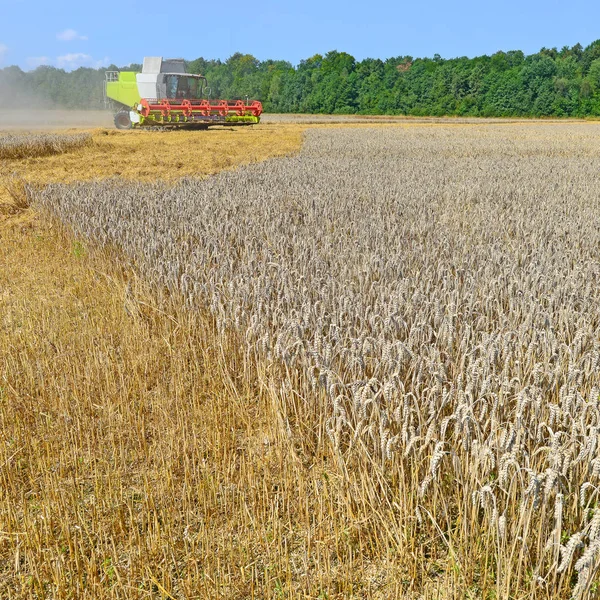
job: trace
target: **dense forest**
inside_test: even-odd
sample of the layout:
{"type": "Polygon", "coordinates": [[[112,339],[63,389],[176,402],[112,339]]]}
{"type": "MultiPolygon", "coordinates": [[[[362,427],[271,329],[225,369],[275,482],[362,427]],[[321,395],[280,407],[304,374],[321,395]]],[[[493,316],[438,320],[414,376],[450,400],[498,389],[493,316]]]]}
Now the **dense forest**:
{"type": "MultiPolygon", "coordinates": [[[[417,58],[402,56],[385,60],[367,58],[359,62],[345,52],[332,51],[323,56],[318,54],[293,67],[289,62],[272,60],[261,61],[248,54],[236,53],[225,61],[200,58],[187,62],[188,72],[205,74],[211,88],[211,97],[260,99],[266,112],[288,112],[313,113],[496,116],[577,116],[600,115],[600,39],[585,48],[581,46],[545,49],[527,56],[521,51],[498,52],[488,57],[443,59],[438,54],[431,58],[417,58]]],[[[58,108],[103,109],[103,91],[104,70],[82,68],[69,72],[45,65],[27,73],[14,65],[0,70],[0,104],[5,107],[47,105],[58,108]]],[[[126,70],[139,70],[141,65],[129,65],[126,70]]],[[[116,65],[106,68],[116,70],[116,65]]]]}

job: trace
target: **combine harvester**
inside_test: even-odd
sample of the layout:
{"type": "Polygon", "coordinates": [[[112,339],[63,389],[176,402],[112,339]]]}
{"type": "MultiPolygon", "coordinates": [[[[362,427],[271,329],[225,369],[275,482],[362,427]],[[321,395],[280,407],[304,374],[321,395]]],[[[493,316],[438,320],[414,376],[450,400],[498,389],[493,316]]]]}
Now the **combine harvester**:
{"type": "Polygon", "coordinates": [[[125,129],[149,127],[193,127],[205,129],[211,126],[234,126],[251,125],[259,123],[263,105],[258,101],[247,103],[242,101],[210,100],[204,97],[208,90],[205,76],[186,74],[183,59],[172,59],[164,60],[160,57],[145,57],[141,73],[122,71],[106,71],[104,89],[105,103],[115,110],[114,122],[117,129],[125,129]]]}

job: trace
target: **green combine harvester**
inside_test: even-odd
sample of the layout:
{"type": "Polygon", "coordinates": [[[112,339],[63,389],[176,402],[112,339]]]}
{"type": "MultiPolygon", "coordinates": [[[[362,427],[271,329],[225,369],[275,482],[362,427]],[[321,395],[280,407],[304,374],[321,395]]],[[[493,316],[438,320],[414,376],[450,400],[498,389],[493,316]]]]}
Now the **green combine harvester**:
{"type": "Polygon", "coordinates": [[[238,126],[258,124],[262,113],[262,105],[259,101],[243,102],[244,101],[212,100],[206,98],[208,90],[205,76],[186,74],[183,59],[170,59],[164,60],[160,57],[145,57],[141,73],[122,71],[106,71],[104,89],[105,104],[115,111],[114,122],[117,129],[125,129],[149,127],[193,127],[205,129],[211,126],[238,126]]]}

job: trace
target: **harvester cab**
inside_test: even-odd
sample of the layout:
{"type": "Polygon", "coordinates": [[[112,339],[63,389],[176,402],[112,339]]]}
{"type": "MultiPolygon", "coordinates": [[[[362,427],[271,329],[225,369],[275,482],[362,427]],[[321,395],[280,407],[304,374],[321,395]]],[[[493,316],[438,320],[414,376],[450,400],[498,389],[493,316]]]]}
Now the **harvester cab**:
{"type": "Polygon", "coordinates": [[[122,71],[107,71],[105,76],[104,91],[105,103],[115,110],[114,122],[117,129],[128,129],[142,127],[189,127],[206,128],[217,125],[236,126],[258,124],[262,113],[262,105],[259,101],[245,102],[241,100],[232,101],[224,100],[210,100],[205,76],[186,73],[183,59],[169,59],[165,60],[160,57],[145,57],[141,73],[122,71]]]}

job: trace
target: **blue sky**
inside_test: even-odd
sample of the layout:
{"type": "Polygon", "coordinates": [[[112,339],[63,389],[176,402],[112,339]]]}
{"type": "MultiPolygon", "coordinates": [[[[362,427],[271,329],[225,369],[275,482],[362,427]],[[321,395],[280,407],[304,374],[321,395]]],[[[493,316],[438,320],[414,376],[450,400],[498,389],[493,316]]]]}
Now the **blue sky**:
{"type": "Polygon", "coordinates": [[[79,66],[99,67],[114,63],[120,66],[141,61],[146,54],[193,59],[198,57],[226,59],[236,51],[252,54],[260,59],[284,59],[296,64],[302,59],[331,50],[347,51],[358,59],[369,57],[384,58],[402,55],[417,57],[440,55],[445,58],[491,54],[499,50],[521,49],[526,53],[536,52],[542,47],[561,47],[579,42],[585,46],[600,37],[600,3],[594,0],[544,0],[491,2],[431,0],[425,2],[380,0],[376,2],[333,2],[309,0],[294,3],[265,0],[254,2],[224,2],[221,9],[218,2],[147,2],[105,0],[95,3],[84,1],[0,0],[0,67],[17,64],[27,71],[40,64],[49,64],[70,70],[79,66]],[[153,13],[146,15],[144,7],[151,7],[153,13]]]}

